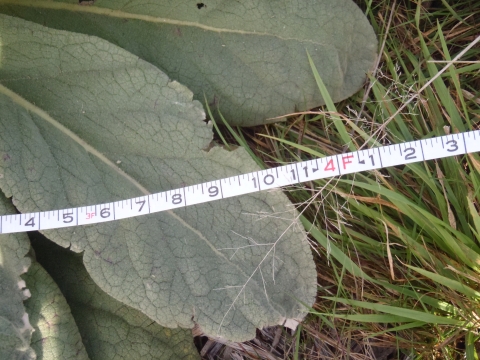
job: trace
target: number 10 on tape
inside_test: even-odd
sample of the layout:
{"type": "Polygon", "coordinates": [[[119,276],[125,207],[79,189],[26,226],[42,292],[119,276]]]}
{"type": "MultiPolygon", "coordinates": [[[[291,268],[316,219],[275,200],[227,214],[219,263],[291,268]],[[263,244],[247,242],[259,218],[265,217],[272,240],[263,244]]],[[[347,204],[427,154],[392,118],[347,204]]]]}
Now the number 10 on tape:
{"type": "Polygon", "coordinates": [[[84,206],[76,208],[0,216],[0,234],[39,230],[44,230],[74,226],[93,224],[139,216],[246,194],[314,180],[382,168],[476,152],[480,152],[480,130],[473,131],[402,143],[341,154],[291,164],[265,170],[258,171],[157,193],[109,203],[84,206]]]}

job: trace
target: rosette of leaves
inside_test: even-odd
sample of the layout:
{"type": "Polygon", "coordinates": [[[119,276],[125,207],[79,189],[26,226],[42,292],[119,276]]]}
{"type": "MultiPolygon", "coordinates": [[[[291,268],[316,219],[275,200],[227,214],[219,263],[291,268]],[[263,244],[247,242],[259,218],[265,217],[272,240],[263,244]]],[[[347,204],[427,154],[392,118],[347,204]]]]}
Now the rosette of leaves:
{"type": "MultiPolygon", "coordinates": [[[[23,213],[75,207],[109,202],[253,171],[257,167],[243,149],[228,151],[212,144],[212,128],[204,121],[205,115],[201,105],[183,85],[171,80],[159,69],[125,50],[97,37],[53,29],[2,14],[0,18],[0,188],[19,213],[23,213]]],[[[97,286],[116,301],[140,312],[162,327],[190,329],[197,325],[205,334],[240,341],[254,337],[257,327],[301,321],[305,314],[305,307],[313,303],[316,291],[316,272],[306,235],[297,220],[295,209],[280,190],[238,197],[146,216],[88,226],[42,231],[48,239],[83,256],[83,266],[97,286]]],[[[15,319],[22,314],[18,309],[15,319]]],[[[29,336],[24,335],[27,346],[29,336]]]]}

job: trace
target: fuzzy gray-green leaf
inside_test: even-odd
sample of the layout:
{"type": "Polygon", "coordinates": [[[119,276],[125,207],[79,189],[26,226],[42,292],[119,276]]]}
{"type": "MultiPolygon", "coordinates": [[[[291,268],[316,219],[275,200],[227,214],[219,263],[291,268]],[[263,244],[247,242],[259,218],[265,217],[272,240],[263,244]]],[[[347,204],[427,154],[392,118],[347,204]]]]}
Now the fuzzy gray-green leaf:
{"type": "MultiPolygon", "coordinates": [[[[26,313],[23,302],[28,295],[28,290],[25,289],[25,282],[21,279],[20,275],[26,272],[30,264],[30,260],[25,257],[30,247],[30,243],[26,234],[10,234],[6,235],[0,235],[0,359],[15,359],[28,360],[36,358],[35,353],[30,345],[33,328],[30,323],[28,314],[26,313]]],[[[0,190],[0,215],[8,214],[13,212],[14,208],[0,190]]]]}
{"type": "MultiPolygon", "coordinates": [[[[32,325],[35,330],[32,337],[32,347],[35,351],[37,355],[37,360],[66,360],[70,359],[81,360],[89,360],[88,356],[84,346],[74,319],[70,311],[70,308],[58,287],[48,273],[42,267],[39,263],[33,262],[28,272],[24,276],[28,288],[32,296],[25,303],[32,325]]],[[[63,259],[55,259],[55,261],[60,261],[63,259]]]]}
{"type": "Polygon", "coordinates": [[[203,101],[205,94],[211,107],[218,107],[228,121],[234,125],[248,126],[262,124],[268,119],[301,110],[306,110],[324,103],[313,77],[305,51],[310,53],[334,102],[350,97],[362,86],[375,59],[377,44],[376,37],[366,17],[352,0],[301,0],[297,1],[245,0],[241,1],[221,0],[204,1],[199,9],[196,0],[109,0],[97,1],[91,6],[79,6],[68,0],[60,1],[0,0],[0,11],[22,17],[52,27],[100,36],[149,61],[192,90],[196,99],[203,101]]]}
{"type": "Polygon", "coordinates": [[[162,327],[140,312],[115,300],[100,289],[91,279],[82,263],[82,256],[61,248],[40,236],[35,241],[33,246],[39,261],[47,266],[47,269],[67,299],[91,360],[115,359],[170,360],[190,360],[199,359],[198,352],[194,345],[191,331],[183,329],[170,329],[162,327]]]}
{"type": "MultiPolygon", "coordinates": [[[[150,64],[100,38],[50,29],[15,18],[1,16],[0,21],[2,64],[0,72],[0,172],[4,174],[0,186],[21,212],[49,210],[104,203],[240,174],[258,169],[252,159],[241,149],[230,152],[216,146],[207,151],[212,138],[211,127],[203,122],[204,116],[200,103],[192,100],[192,93],[150,64]]],[[[316,292],[316,273],[309,245],[294,208],[280,190],[228,199],[157,214],[91,226],[44,231],[46,236],[60,245],[84,254],[84,263],[93,280],[111,297],[141,311],[162,326],[191,328],[196,324],[207,334],[243,341],[255,335],[255,328],[303,319],[303,305],[312,305],[316,292]]]]}

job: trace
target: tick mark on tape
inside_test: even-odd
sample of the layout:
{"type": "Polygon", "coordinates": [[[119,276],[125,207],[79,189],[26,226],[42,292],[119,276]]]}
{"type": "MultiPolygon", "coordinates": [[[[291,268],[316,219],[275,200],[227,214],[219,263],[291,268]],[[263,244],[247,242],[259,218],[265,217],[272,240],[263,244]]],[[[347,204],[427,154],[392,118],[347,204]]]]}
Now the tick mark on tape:
{"type": "MultiPolygon", "coordinates": [[[[266,170],[260,170],[249,173],[189,186],[182,182],[178,188],[137,198],[118,201],[106,204],[85,206],[74,208],[16,215],[8,215],[0,216],[0,234],[52,229],[124,219],[183,207],[257,192],[262,190],[273,189],[345,174],[354,173],[459,155],[480,152],[480,130],[452,134],[431,138],[362,150],[303,161],[266,170]]],[[[10,160],[10,155],[6,152],[2,156],[4,162],[10,160]]],[[[26,171],[36,171],[36,168],[27,168],[26,171]]],[[[117,165],[121,163],[120,159],[116,161],[117,165]]],[[[0,180],[5,176],[1,173],[0,180]]]]}

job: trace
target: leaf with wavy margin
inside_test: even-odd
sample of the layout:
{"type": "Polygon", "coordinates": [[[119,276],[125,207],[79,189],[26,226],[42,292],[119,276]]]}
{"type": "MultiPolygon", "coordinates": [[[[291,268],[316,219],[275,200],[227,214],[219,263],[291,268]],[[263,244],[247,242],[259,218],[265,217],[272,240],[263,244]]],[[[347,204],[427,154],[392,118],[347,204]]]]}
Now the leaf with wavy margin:
{"type": "MultiPolygon", "coordinates": [[[[37,360],[66,360],[70,359],[81,360],[89,360],[88,356],[78,329],[67,302],[57,285],[54,281],[38,262],[34,261],[28,271],[23,277],[32,296],[25,302],[25,306],[30,316],[31,323],[35,330],[32,336],[31,345],[37,355],[37,360]]],[[[57,261],[62,259],[54,259],[57,261]]]]}
{"type": "MultiPolygon", "coordinates": [[[[27,271],[30,265],[30,259],[25,255],[29,252],[30,244],[26,234],[8,234],[6,235],[0,235],[0,359],[18,359],[27,360],[36,358],[34,350],[30,346],[30,342],[33,330],[29,320],[29,316],[25,310],[23,302],[29,295],[28,291],[25,287],[25,281],[19,276],[27,271]]],[[[0,215],[9,214],[16,210],[0,191],[0,215]]]]}
{"type": "MultiPolygon", "coordinates": [[[[82,256],[60,247],[47,240],[41,236],[37,236],[32,244],[39,262],[46,265],[46,269],[65,296],[73,315],[80,331],[82,339],[91,360],[115,359],[170,360],[194,360],[200,358],[197,350],[194,345],[191,331],[183,329],[171,329],[162,327],[137,310],[115,300],[100,289],[89,276],[82,262],[82,256]]],[[[65,356],[58,359],[66,359],[65,356]]]]}
{"type": "MultiPolygon", "coordinates": [[[[207,151],[212,138],[211,126],[203,123],[204,114],[199,102],[192,100],[192,93],[150,64],[99,38],[51,29],[15,18],[0,16],[0,38],[2,57],[0,69],[0,171],[4,176],[0,181],[0,187],[21,212],[33,212],[104,203],[216,179],[252,171],[257,167],[242,148],[231,152],[215,146],[207,151]]],[[[84,263],[91,277],[109,296],[141,311],[162,326],[192,328],[196,323],[207,334],[240,341],[254,337],[256,327],[300,321],[305,315],[304,308],[314,302],[316,290],[316,272],[309,245],[294,208],[279,190],[238,197],[146,216],[90,226],[43,231],[48,238],[60,245],[84,254],[84,263]]]]}

